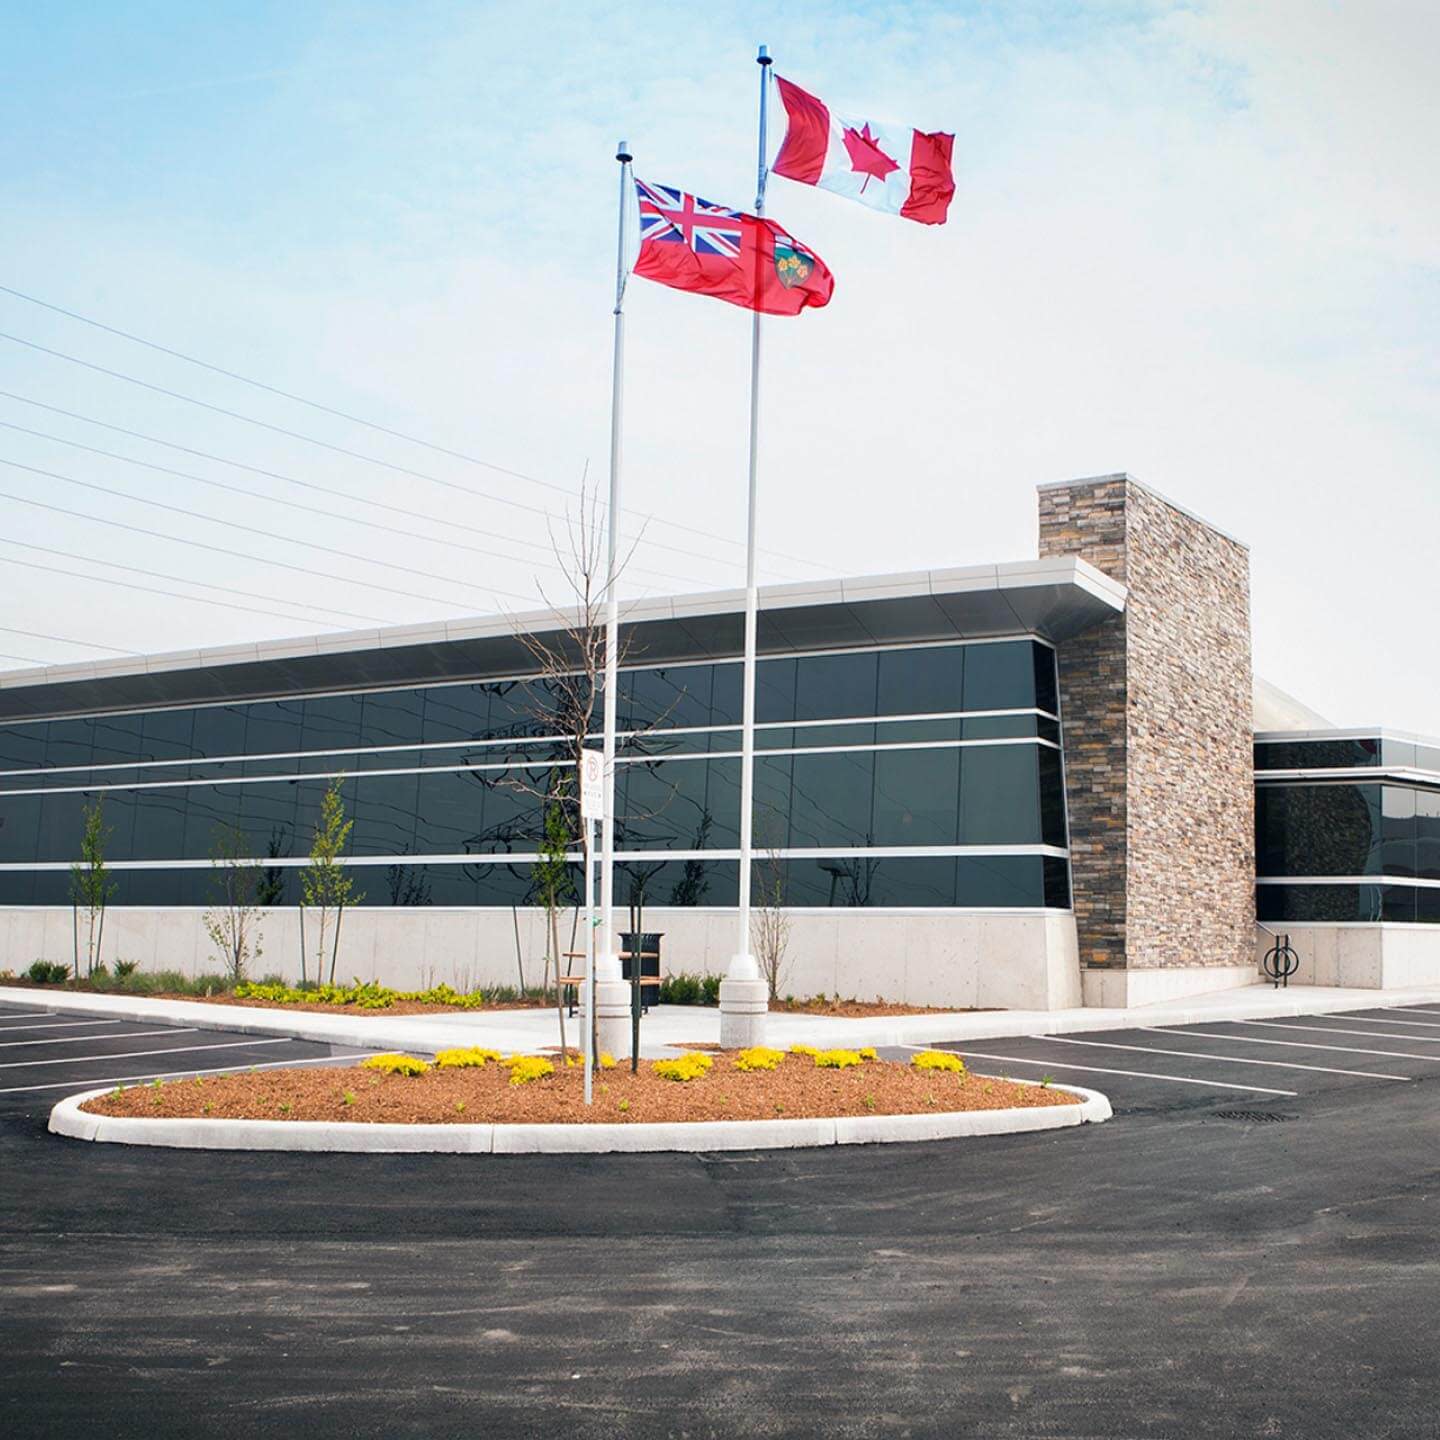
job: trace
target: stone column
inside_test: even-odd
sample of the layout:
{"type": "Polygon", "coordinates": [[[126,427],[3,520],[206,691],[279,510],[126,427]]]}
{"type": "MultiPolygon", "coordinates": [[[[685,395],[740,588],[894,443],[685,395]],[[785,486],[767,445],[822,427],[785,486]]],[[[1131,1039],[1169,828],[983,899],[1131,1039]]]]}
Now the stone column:
{"type": "Polygon", "coordinates": [[[1040,555],[1079,555],[1129,587],[1126,612],[1058,648],[1075,909],[1082,966],[1089,970],[1252,965],[1254,912],[1253,714],[1247,547],[1122,474],[1040,488],[1040,555]]]}

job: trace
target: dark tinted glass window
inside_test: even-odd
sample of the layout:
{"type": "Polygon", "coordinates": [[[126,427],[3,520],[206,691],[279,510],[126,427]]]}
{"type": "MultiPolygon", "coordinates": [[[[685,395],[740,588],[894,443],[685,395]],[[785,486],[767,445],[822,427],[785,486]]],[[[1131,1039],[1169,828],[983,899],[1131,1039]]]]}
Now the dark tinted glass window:
{"type": "Polygon", "coordinates": [[[1035,664],[1032,641],[1016,641],[975,645],[969,648],[965,664],[964,708],[968,710],[1026,708],[1035,706],[1035,664]]]}
{"type": "Polygon", "coordinates": [[[362,721],[364,743],[368,746],[409,745],[421,743],[423,739],[423,691],[395,691],[369,694],[365,697],[362,721]]]}
{"type": "Polygon", "coordinates": [[[802,657],[797,663],[795,720],[809,720],[874,715],[876,711],[878,660],[876,653],[864,653],[802,657]]]}
{"type": "Polygon", "coordinates": [[[1417,862],[1416,874],[1422,879],[1440,880],[1440,791],[1417,791],[1416,796],[1417,862]]]}
{"type": "Polygon", "coordinates": [[[960,758],[959,749],[877,751],[874,757],[875,777],[872,831],[875,846],[935,846],[956,844],[960,758]]]}
{"type": "Polygon", "coordinates": [[[241,787],[239,824],[247,837],[250,856],[272,858],[296,856],[309,852],[309,836],[303,845],[299,844],[296,832],[296,811],[297,785],[292,781],[271,784],[248,784],[241,787]]]}
{"type": "Polygon", "coordinates": [[[1256,790],[1257,872],[1263,876],[1322,875],[1367,875],[1380,873],[1381,786],[1336,784],[1332,785],[1263,785],[1256,790]]]}
{"type": "Polygon", "coordinates": [[[789,844],[793,756],[757,756],[754,769],[754,801],[753,842],[757,850],[785,847],[789,844]]]}
{"type": "Polygon", "coordinates": [[[88,766],[92,760],[94,739],[92,721],[52,721],[49,727],[46,764],[50,767],[88,766]]]}
{"type": "Polygon", "coordinates": [[[916,714],[957,711],[963,708],[965,647],[948,646],[885,651],[879,656],[878,714],[916,714]]]}
{"type": "Polygon", "coordinates": [[[1261,770],[1323,768],[1349,768],[1374,766],[1380,763],[1380,741],[1376,739],[1337,739],[1320,741],[1261,742],[1255,746],[1255,767],[1261,770]]]}
{"type": "Polygon", "coordinates": [[[739,761],[730,759],[661,762],[630,763],[620,766],[617,787],[617,849],[686,849],[727,848],[738,844],[739,761]]]}
{"type": "MultiPolygon", "coordinates": [[[[793,659],[771,659],[757,662],[756,671],[756,722],[789,722],[795,718],[795,701],[797,661],[793,659]]],[[[743,666],[717,667],[729,671],[734,687],[734,720],[740,721],[741,687],[743,680],[743,666]]]]}
{"type": "Polygon", "coordinates": [[[1386,785],[1382,792],[1382,847],[1381,870],[1386,875],[1413,876],[1416,872],[1416,799],[1414,791],[1400,787],[1386,785]]]}
{"type": "Polygon", "coordinates": [[[43,724],[0,728],[0,769],[18,769],[41,768],[45,763],[46,737],[47,726],[43,724]]]}
{"type": "Polygon", "coordinates": [[[702,727],[712,724],[713,667],[704,665],[666,667],[628,672],[620,676],[620,696],[619,729],[702,727]]]}
{"type": "Polygon", "coordinates": [[[303,702],[302,745],[305,750],[342,750],[355,747],[362,742],[363,697],[358,695],[341,695],[309,698],[303,702]]]}
{"type": "Polygon", "coordinates": [[[870,843],[874,753],[805,754],[793,756],[791,847],[862,846],[870,843]]]}
{"type": "MultiPolygon", "coordinates": [[[[187,858],[185,850],[186,818],[190,787],[185,786],[139,789],[134,792],[134,819],[132,848],[132,858],[139,860],[153,859],[204,858],[206,851],[197,856],[187,858]]],[[[47,813],[51,797],[47,797],[47,813]]]]}
{"type": "Polygon", "coordinates": [[[94,723],[93,736],[94,741],[93,764],[121,764],[141,758],[143,717],[138,715],[118,715],[97,718],[94,723]]]}
{"type": "Polygon", "coordinates": [[[956,904],[962,907],[987,908],[1037,908],[1045,905],[1045,861],[1040,857],[1000,856],[964,856],[958,861],[956,904]]]}
{"type": "Polygon", "coordinates": [[[1032,642],[1034,668],[1035,704],[1038,708],[1057,715],[1059,707],[1055,652],[1045,645],[1032,642]]]}
{"type": "Polygon", "coordinates": [[[246,752],[252,755],[277,754],[297,751],[302,748],[302,730],[305,713],[302,702],[283,701],[258,704],[248,707],[246,738],[246,752]]]}
{"type": "Polygon", "coordinates": [[[39,795],[8,794],[0,796],[0,863],[29,863],[36,859],[42,801],[39,795]]]}
{"type": "Polygon", "coordinates": [[[246,706],[217,706],[198,709],[194,713],[193,743],[196,753],[203,757],[242,756],[246,751],[246,706]]]}
{"type": "Polygon", "coordinates": [[[413,853],[417,824],[417,783],[421,777],[415,774],[365,775],[358,781],[350,853],[393,856],[413,853]]]}
{"type": "Polygon", "coordinates": [[[1043,872],[1045,903],[1049,908],[1068,909],[1071,903],[1069,867],[1065,860],[1048,857],[1043,860],[1043,872]]]}
{"type": "Polygon", "coordinates": [[[1381,887],[1372,885],[1308,885],[1280,886],[1262,885],[1257,887],[1257,917],[1263,921],[1374,922],[1381,920],[1383,911],[1381,887]]]}
{"type": "Polygon", "coordinates": [[[1059,752],[1039,746],[1036,751],[1040,780],[1041,828],[1043,843],[1063,848],[1067,843],[1063,771],[1059,752]]]}
{"type": "Polygon", "coordinates": [[[1042,842],[1037,747],[1030,745],[972,747],[962,751],[960,805],[960,844],[1004,845],[1042,842]]]}
{"type": "Polygon", "coordinates": [[[193,742],[196,711],[191,710],[149,712],[143,716],[143,758],[153,760],[187,759],[196,754],[193,742]]]}
{"type": "Polygon", "coordinates": [[[423,715],[423,732],[426,743],[439,743],[480,738],[488,735],[490,699],[489,691],[482,685],[434,686],[426,691],[423,715]]]}

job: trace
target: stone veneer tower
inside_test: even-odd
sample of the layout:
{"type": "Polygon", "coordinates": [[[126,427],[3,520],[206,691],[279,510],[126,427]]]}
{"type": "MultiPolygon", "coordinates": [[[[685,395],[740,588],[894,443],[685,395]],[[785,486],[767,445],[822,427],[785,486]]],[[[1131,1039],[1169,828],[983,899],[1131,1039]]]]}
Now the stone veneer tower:
{"type": "Polygon", "coordinates": [[[1087,1004],[1132,1004],[1241,983],[1255,968],[1253,720],[1248,548],[1121,474],[1040,487],[1040,556],[1079,555],[1128,587],[1126,612],[1060,647],[1059,660],[1075,913],[1087,1004]]]}

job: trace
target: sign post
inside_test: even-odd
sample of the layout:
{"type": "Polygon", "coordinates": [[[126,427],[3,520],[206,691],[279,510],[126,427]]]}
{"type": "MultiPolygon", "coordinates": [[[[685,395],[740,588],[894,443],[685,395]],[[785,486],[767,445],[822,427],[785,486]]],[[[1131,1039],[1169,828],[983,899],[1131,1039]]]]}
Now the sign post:
{"type": "Polygon", "coordinates": [[[595,932],[593,866],[593,824],[604,816],[604,752],[582,748],[580,768],[581,815],[584,840],[584,900],[586,912],[585,935],[585,975],[583,1021],[584,1102],[587,1106],[593,1104],[593,1053],[595,990],[595,932]]]}

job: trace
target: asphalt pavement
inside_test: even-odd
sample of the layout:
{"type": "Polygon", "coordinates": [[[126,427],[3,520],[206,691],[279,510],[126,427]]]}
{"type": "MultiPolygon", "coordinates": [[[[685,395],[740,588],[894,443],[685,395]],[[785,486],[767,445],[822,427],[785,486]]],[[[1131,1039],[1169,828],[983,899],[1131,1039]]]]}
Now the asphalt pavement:
{"type": "Polygon", "coordinates": [[[59,1140],[43,1129],[52,1102],[88,1085],[256,1065],[343,1061],[319,1044],[50,1017],[41,1006],[0,1010],[0,1434],[139,1436],[632,1436],[917,1435],[994,1437],[1433,1436],[1440,1432],[1440,1262],[1435,1235],[1440,1181],[1440,1006],[956,1044],[974,1070],[1089,1085],[1112,1097],[1114,1120],[1073,1130],[933,1144],[698,1156],[321,1156],[154,1150],[59,1140]]]}

